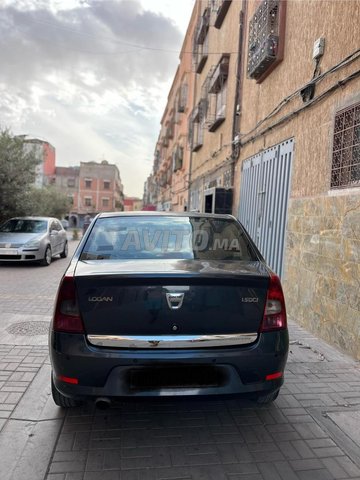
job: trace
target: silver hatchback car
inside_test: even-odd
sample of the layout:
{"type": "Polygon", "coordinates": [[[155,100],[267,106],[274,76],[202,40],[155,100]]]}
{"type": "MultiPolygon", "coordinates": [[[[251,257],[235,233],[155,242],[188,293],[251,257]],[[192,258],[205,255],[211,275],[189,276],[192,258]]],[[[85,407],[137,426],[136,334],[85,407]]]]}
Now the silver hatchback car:
{"type": "Polygon", "coordinates": [[[0,225],[0,261],[10,261],[14,262],[19,261],[36,261],[45,266],[50,265],[53,257],[59,254],[62,259],[68,256],[68,245],[67,236],[65,231],[59,220],[49,217],[32,217],[19,217],[13,218],[0,225]]]}

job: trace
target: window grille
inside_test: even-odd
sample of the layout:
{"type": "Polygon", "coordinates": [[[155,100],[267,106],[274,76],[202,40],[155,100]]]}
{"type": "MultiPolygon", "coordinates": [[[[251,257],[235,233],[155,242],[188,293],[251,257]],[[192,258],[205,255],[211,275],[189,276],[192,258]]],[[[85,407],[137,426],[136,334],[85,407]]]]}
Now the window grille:
{"type": "Polygon", "coordinates": [[[214,132],[226,118],[227,81],[229,66],[229,54],[224,54],[218,64],[210,69],[208,76],[202,88],[206,90],[208,105],[206,122],[209,131],[214,132]]]}
{"type": "Polygon", "coordinates": [[[203,139],[206,122],[207,100],[202,98],[196,107],[194,108],[190,118],[190,127],[189,132],[191,132],[190,147],[194,153],[202,147],[203,143],[203,139]]]}
{"type": "Polygon", "coordinates": [[[182,168],[183,162],[183,147],[177,145],[173,153],[172,162],[173,160],[173,171],[175,172],[180,169],[182,168]]]}
{"type": "Polygon", "coordinates": [[[260,81],[262,76],[276,63],[282,60],[283,48],[284,26],[285,2],[280,0],[263,0],[254,15],[249,24],[248,62],[247,71],[249,77],[260,81]]]}
{"type": "Polygon", "coordinates": [[[352,106],[338,112],[335,117],[332,158],[331,183],[331,188],[339,188],[360,186],[360,102],[352,106]]]}
{"type": "Polygon", "coordinates": [[[180,88],[179,94],[178,107],[178,112],[181,113],[185,112],[185,110],[187,102],[188,91],[188,87],[187,83],[183,83],[180,88]]]}

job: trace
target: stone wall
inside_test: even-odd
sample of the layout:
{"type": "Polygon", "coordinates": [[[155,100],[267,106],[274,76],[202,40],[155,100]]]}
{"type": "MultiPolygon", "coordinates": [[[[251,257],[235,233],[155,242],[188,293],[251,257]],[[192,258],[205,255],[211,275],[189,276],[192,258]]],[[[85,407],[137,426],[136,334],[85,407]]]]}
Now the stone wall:
{"type": "Polygon", "coordinates": [[[291,199],[289,203],[284,282],[287,310],[289,316],[313,332],[356,358],[360,360],[360,194],[354,194],[291,199]]]}

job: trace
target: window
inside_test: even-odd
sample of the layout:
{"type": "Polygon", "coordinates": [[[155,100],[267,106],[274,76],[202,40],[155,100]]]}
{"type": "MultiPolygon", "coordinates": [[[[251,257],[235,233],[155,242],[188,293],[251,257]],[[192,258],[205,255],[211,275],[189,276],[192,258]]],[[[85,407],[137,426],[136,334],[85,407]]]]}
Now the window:
{"type": "Polygon", "coordinates": [[[342,110],[336,114],[335,119],[333,143],[331,181],[331,188],[338,188],[360,186],[360,102],[352,106],[342,110]]]}
{"type": "Polygon", "coordinates": [[[283,58],[286,1],[280,0],[263,0],[256,11],[249,24],[248,62],[247,71],[249,77],[260,82],[268,75],[283,58]]]}
{"type": "Polygon", "coordinates": [[[204,132],[206,117],[206,100],[202,99],[194,109],[190,117],[189,124],[189,140],[190,146],[193,152],[195,152],[201,148],[203,144],[203,140],[204,132]]]}
{"type": "Polygon", "coordinates": [[[110,181],[108,180],[104,180],[103,184],[104,190],[109,190],[110,188],[110,181]]]}
{"type": "Polygon", "coordinates": [[[166,137],[169,139],[173,139],[174,137],[175,123],[174,118],[171,118],[170,121],[167,122],[166,127],[166,137]]]}
{"type": "Polygon", "coordinates": [[[92,198],[90,197],[85,197],[85,206],[89,207],[92,206],[92,198]]]}
{"type": "Polygon", "coordinates": [[[68,178],[67,181],[67,186],[70,187],[75,187],[75,178],[68,178]]]}
{"type": "Polygon", "coordinates": [[[206,8],[203,13],[199,20],[196,28],[194,33],[193,42],[193,61],[196,73],[201,73],[208,57],[208,34],[210,22],[210,9],[206,8]]]}
{"type": "Polygon", "coordinates": [[[74,204],[74,196],[72,195],[68,195],[68,200],[70,205],[73,206],[74,204]]]}
{"type": "Polygon", "coordinates": [[[162,259],[187,259],[248,261],[255,260],[256,256],[249,244],[240,225],[235,221],[228,219],[214,219],[206,217],[155,217],[129,217],[100,218],[96,221],[81,254],[81,260],[128,259],[138,260],[145,259],[157,259],[160,263],[162,259]]]}
{"type": "Polygon", "coordinates": [[[90,189],[91,189],[92,185],[92,179],[85,179],[85,188],[90,189]]]}
{"type": "Polygon", "coordinates": [[[218,64],[213,71],[210,71],[209,77],[206,82],[208,86],[208,98],[209,106],[207,118],[210,132],[215,131],[225,119],[226,113],[227,83],[229,68],[229,61],[230,57],[229,54],[224,54],[218,64]]]}
{"type": "Polygon", "coordinates": [[[188,85],[187,83],[183,83],[180,87],[178,101],[178,112],[182,113],[185,112],[186,104],[187,104],[188,92],[188,85]]]}
{"type": "Polygon", "coordinates": [[[177,145],[174,150],[172,155],[173,171],[175,172],[180,169],[182,168],[183,162],[183,147],[177,145]]]}
{"type": "Polygon", "coordinates": [[[105,197],[107,198],[102,198],[102,206],[104,207],[108,207],[109,205],[109,198],[105,197]]]}

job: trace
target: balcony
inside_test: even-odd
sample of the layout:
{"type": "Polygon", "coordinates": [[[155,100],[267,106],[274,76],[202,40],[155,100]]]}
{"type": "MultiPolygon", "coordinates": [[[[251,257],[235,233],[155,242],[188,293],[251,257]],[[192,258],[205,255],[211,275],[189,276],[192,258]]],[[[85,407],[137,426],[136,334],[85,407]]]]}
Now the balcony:
{"type": "Polygon", "coordinates": [[[224,19],[229,9],[232,0],[218,0],[216,10],[216,17],[215,22],[214,24],[215,28],[220,29],[224,19]]]}

